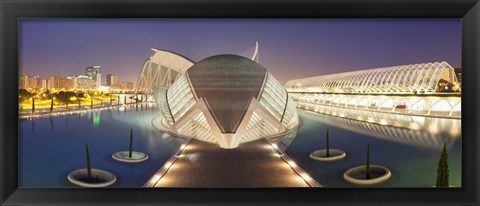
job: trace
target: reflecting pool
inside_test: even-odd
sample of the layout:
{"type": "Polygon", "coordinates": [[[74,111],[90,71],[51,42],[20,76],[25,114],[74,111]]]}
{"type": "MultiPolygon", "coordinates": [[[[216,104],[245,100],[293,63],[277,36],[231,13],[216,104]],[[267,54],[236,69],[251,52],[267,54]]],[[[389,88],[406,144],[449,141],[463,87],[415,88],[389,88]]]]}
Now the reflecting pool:
{"type": "Polygon", "coordinates": [[[392,172],[392,177],[387,181],[372,187],[429,187],[435,184],[437,171],[437,166],[444,143],[446,143],[448,152],[449,175],[450,185],[461,186],[461,156],[462,152],[461,129],[461,119],[446,119],[387,114],[381,114],[381,118],[372,114],[349,114],[347,110],[343,110],[340,116],[340,112],[332,111],[333,114],[324,114],[307,111],[299,110],[299,114],[303,123],[297,131],[277,140],[277,144],[306,171],[320,183],[326,187],[366,187],[353,185],[343,180],[343,175],[346,170],[353,167],[365,164],[366,160],[366,146],[370,143],[370,162],[388,167],[392,172]],[[348,153],[345,159],[333,162],[321,162],[310,159],[309,155],[313,150],[326,148],[326,132],[329,128],[330,138],[330,148],[338,148],[348,153]],[[396,124],[382,124],[380,118],[388,122],[393,122],[396,124]],[[368,121],[368,116],[372,116],[373,121],[368,121]]]}
{"type": "MultiPolygon", "coordinates": [[[[392,177],[386,182],[372,187],[428,187],[435,185],[437,165],[444,142],[448,147],[450,185],[461,186],[461,155],[462,151],[461,120],[387,114],[365,113],[343,109],[325,114],[298,110],[302,124],[296,132],[276,139],[277,145],[309,174],[325,187],[358,187],[343,180],[343,173],[348,169],[365,163],[366,147],[370,145],[371,163],[386,166],[392,171],[392,177]],[[325,133],[329,128],[331,148],[341,149],[347,153],[347,157],[340,161],[325,163],[310,159],[309,154],[315,150],[325,148],[325,133]]],[[[92,167],[107,170],[114,173],[118,180],[112,187],[141,187],[177,150],[186,141],[159,131],[152,126],[152,122],[159,115],[157,107],[152,102],[64,115],[50,116],[28,119],[19,119],[19,187],[76,187],[67,181],[67,174],[73,170],[86,167],[85,143],[89,144],[92,167]],[[146,162],[131,164],[114,161],[111,157],[113,153],[128,149],[130,129],[133,128],[134,142],[134,150],[148,153],[150,157],[146,162]]]]}
{"type": "Polygon", "coordinates": [[[81,168],[86,168],[85,144],[88,142],[92,168],[108,170],[117,176],[117,181],[112,187],[141,187],[167,160],[180,146],[184,141],[183,139],[172,137],[155,129],[150,122],[159,115],[155,104],[151,103],[135,104],[124,107],[111,108],[66,115],[53,116],[19,120],[19,187],[76,187],[67,181],[67,175],[70,171],[81,168]],[[145,162],[132,164],[119,162],[112,159],[112,153],[129,149],[130,128],[133,128],[133,150],[145,152],[151,157],[145,162]]]}

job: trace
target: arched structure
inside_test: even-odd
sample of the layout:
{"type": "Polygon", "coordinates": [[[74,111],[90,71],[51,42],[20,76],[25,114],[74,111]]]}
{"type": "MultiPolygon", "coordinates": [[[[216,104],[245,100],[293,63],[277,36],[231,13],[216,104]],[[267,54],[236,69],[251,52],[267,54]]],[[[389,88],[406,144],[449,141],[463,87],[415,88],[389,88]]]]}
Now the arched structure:
{"type": "Polygon", "coordinates": [[[398,114],[440,117],[461,118],[461,89],[453,68],[447,62],[435,63],[416,64],[381,68],[340,73],[314,77],[292,80],[288,81],[285,85],[287,91],[297,105],[311,105],[303,108],[311,111],[315,106],[327,106],[331,108],[348,108],[372,112],[380,112],[398,114]]]}
{"type": "Polygon", "coordinates": [[[288,92],[307,92],[330,93],[422,93],[431,93],[440,92],[446,90],[454,90],[459,88],[458,81],[453,68],[446,62],[436,62],[434,63],[429,63],[406,65],[355,71],[319,76],[288,81],[285,86],[288,92]]]}
{"type": "Polygon", "coordinates": [[[149,93],[153,92],[153,88],[156,86],[166,87],[170,87],[178,78],[184,74],[186,70],[194,64],[195,62],[186,57],[176,53],[170,51],[152,48],[155,54],[146,60],[143,67],[139,77],[135,88],[136,92],[149,93]]]}
{"type": "Polygon", "coordinates": [[[256,43],[256,44],[253,56],[252,55],[252,60],[258,63],[259,63],[259,45],[257,40],[256,43]]]}
{"type": "Polygon", "coordinates": [[[235,55],[217,55],[202,60],[191,67],[169,88],[156,87],[154,93],[157,100],[163,117],[162,125],[173,133],[184,136],[196,138],[200,140],[219,144],[222,148],[235,148],[241,143],[281,133],[296,127],[299,122],[295,105],[282,85],[263,67],[250,59],[235,55]]]}

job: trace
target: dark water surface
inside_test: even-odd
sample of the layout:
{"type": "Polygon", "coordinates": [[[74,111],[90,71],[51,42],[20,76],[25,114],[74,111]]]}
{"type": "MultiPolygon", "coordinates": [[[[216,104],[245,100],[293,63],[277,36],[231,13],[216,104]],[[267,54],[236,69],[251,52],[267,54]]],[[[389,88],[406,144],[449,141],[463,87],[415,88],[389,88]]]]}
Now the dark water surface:
{"type": "Polygon", "coordinates": [[[81,168],[86,168],[86,161],[85,144],[88,142],[92,168],[107,170],[116,175],[117,181],[112,187],[140,187],[152,176],[181,145],[184,140],[179,138],[172,137],[157,130],[151,124],[152,119],[160,115],[153,103],[144,103],[143,105],[122,107],[61,116],[38,118],[32,120],[26,119],[19,120],[19,187],[75,187],[67,181],[67,176],[70,171],[81,168]],[[146,162],[130,164],[116,161],[112,159],[111,155],[116,152],[129,149],[130,128],[133,128],[133,150],[147,153],[150,157],[146,162]]]}

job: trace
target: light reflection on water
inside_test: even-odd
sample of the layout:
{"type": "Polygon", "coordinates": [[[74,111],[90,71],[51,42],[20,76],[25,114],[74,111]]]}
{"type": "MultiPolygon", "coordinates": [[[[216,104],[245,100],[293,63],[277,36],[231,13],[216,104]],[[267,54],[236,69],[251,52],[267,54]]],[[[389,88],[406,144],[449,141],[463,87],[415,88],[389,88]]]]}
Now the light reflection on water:
{"type": "Polygon", "coordinates": [[[85,167],[85,143],[89,144],[91,159],[93,167],[110,171],[117,175],[118,180],[113,187],[138,187],[144,184],[182,144],[185,140],[173,137],[167,138],[162,138],[165,134],[155,129],[151,124],[152,119],[159,115],[155,104],[144,103],[143,106],[128,105],[124,107],[115,107],[82,112],[78,113],[19,120],[19,187],[73,187],[66,181],[66,175],[72,170],[85,167]],[[132,164],[121,163],[113,160],[110,156],[116,152],[128,149],[130,128],[133,128],[134,140],[133,149],[148,153],[150,158],[147,162],[132,164]]]}
{"type": "Polygon", "coordinates": [[[449,156],[450,182],[460,187],[461,183],[461,119],[452,119],[399,115],[384,113],[353,111],[345,109],[327,111],[330,114],[322,114],[309,111],[299,110],[299,114],[304,124],[297,131],[276,140],[278,145],[321,183],[329,187],[356,187],[345,182],[341,177],[346,169],[363,164],[364,160],[365,146],[369,143],[372,147],[372,161],[390,168],[394,175],[388,182],[373,187],[427,187],[435,184],[436,168],[442,147],[446,142],[449,156]],[[335,148],[344,150],[347,154],[347,158],[338,162],[326,163],[316,162],[308,157],[309,153],[318,149],[325,148],[325,135],[326,129],[330,129],[330,144],[335,148]]]}

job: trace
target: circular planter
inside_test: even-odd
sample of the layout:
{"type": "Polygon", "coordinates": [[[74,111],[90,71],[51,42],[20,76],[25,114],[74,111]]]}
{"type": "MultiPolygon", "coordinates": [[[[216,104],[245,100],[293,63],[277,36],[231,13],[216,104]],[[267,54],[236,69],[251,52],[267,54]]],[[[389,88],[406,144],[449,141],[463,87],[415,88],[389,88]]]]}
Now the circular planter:
{"type": "Polygon", "coordinates": [[[364,185],[369,185],[376,184],[384,182],[390,178],[391,177],[391,173],[389,169],[385,167],[378,165],[370,165],[370,169],[371,177],[370,179],[366,179],[366,165],[362,165],[347,170],[344,174],[343,177],[346,181],[353,184],[364,185]]]}
{"type": "Polygon", "coordinates": [[[114,153],[112,156],[112,158],[118,161],[129,163],[137,163],[145,161],[150,157],[146,154],[141,152],[133,151],[132,152],[132,157],[129,157],[129,151],[119,151],[121,152],[114,153]]]}
{"type": "Polygon", "coordinates": [[[104,170],[96,169],[92,168],[91,171],[93,180],[94,178],[93,182],[89,182],[88,177],[88,173],[86,168],[81,168],[83,169],[78,169],[73,171],[69,173],[67,178],[70,183],[83,187],[107,187],[115,183],[117,179],[115,175],[114,174],[104,170]],[[98,182],[96,182],[97,178],[98,175],[98,182]]]}
{"type": "Polygon", "coordinates": [[[321,149],[319,150],[314,151],[308,156],[312,159],[319,161],[333,161],[340,160],[346,157],[346,153],[344,151],[337,149],[329,149],[329,152],[330,154],[328,158],[326,154],[326,149],[321,149]]]}

